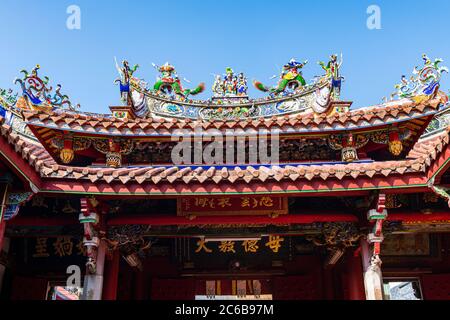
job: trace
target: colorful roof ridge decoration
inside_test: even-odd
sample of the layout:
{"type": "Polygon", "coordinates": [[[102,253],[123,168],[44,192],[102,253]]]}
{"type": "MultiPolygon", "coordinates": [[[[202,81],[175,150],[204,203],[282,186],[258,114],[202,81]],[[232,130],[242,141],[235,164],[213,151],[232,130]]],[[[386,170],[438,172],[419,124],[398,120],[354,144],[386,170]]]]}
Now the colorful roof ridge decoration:
{"type": "Polygon", "coordinates": [[[134,113],[139,117],[153,116],[220,120],[265,117],[302,112],[312,112],[321,113],[329,111],[332,100],[339,101],[341,79],[338,70],[341,64],[333,60],[336,56],[332,55],[328,64],[321,65],[327,74],[315,78],[311,83],[307,83],[301,74],[300,70],[306,63],[299,63],[292,59],[283,67],[277,87],[271,89],[255,81],[256,88],[270,93],[266,98],[252,99],[247,96],[247,79],[242,72],[237,77],[231,68],[227,68],[227,72],[222,81],[217,74],[213,87],[213,97],[207,100],[192,100],[189,96],[197,94],[204,90],[204,83],[191,90],[182,90],[181,81],[172,65],[167,63],[163,66],[154,66],[161,74],[156,83],[151,87],[143,80],[135,77],[128,66],[128,62],[124,61],[122,68],[117,67],[121,76],[121,89],[122,101],[132,105],[134,113]],[[125,94],[127,99],[123,98],[125,94]]]}
{"type": "Polygon", "coordinates": [[[93,115],[59,110],[51,111],[37,111],[29,110],[23,111],[23,115],[28,125],[103,135],[145,136],[150,135],[161,136],[177,129],[194,129],[199,126],[206,130],[210,128],[219,129],[242,128],[265,129],[278,127],[286,133],[304,133],[360,129],[366,127],[391,124],[423,116],[431,116],[448,102],[448,97],[442,94],[418,102],[407,99],[389,102],[382,105],[374,106],[341,113],[336,113],[329,115],[324,114],[318,115],[313,114],[264,118],[233,120],[223,120],[210,121],[198,119],[159,118],[155,117],[128,119],[120,119],[104,115],[93,115]]]}
{"type": "Polygon", "coordinates": [[[283,66],[280,77],[279,81],[276,87],[270,88],[264,85],[260,82],[255,80],[253,83],[256,88],[261,91],[265,92],[269,92],[272,94],[279,94],[285,92],[285,90],[290,90],[295,91],[298,87],[305,86],[306,82],[302,75],[301,69],[309,62],[306,60],[303,62],[298,62],[294,59],[291,59],[288,63],[283,66]]]}
{"type": "Polygon", "coordinates": [[[12,89],[7,89],[9,90],[4,89],[0,89],[0,106],[3,106],[5,110],[6,109],[13,107],[16,103],[18,98],[18,93],[14,93],[12,89]]]}
{"type": "MultiPolygon", "coordinates": [[[[60,101],[50,99],[47,79],[41,80],[37,74],[38,67],[18,81],[25,89],[21,98],[28,104],[22,109],[19,101],[6,112],[2,123],[12,129],[9,139],[17,140],[16,150],[36,151],[30,163],[41,161],[36,169],[43,178],[86,179],[90,181],[119,181],[124,184],[134,180],[141,184],[150,180],[155,184],[162,182],[174,183],[182,181],[186,183],[193,181],[202,184],[206,181],[234,183],[242,180],[246,183],[269,180],[280,181],[288,179],[294,181],[300,178],[306,180],[350,177],[398,174],[423,171],[426,167],[418,154],[420,145],[415,144],[432,119],[448,102],[448,97],[439,90],[440,76],[446,69],[439,66],[440,58],[433,63],[427,58],[423,69],[415,68],[418,82],[423,86],[408,97],[374,106],[350,111],[346,108],[330,110],[326,112],[298,112],[251,118],[233,119],[170,117],[148,113],[146,117],[118,117],[114,115],[85,113],[62,107],[72,105],[58,92],[60,101]],[[241,163],[231,166],[184,163],[178,167],[162,153],[169,154],[174,147],[166,142],[182,128],[192,133],[199,128],[203,130],[213,129],[222,133],[233,128],[239,134],[260,134],[275,129],[281,136],[280,145],[287,158],[273,166],[262,162],[241,163]],[[305,144],[314,145],[322,155],[317,158],[291,157],[291,147],[308,152],[305,144]],[[141,155],[147,152],[162,152],[160,158],[146,158],[141,155]],[[52,165],[42,167],[43,163],[52,165]],[[20,149],[26,143],[26,149],[20,149]]],[[[341,77],[339,71],[341,63],[334,54],[328,64],[320,63],[327,75],[319,78],[326,82],[330,92],[329,97],[336,99],[340,90],[341,77]]],[[[132,103],[137,94],[132,90],[138,80],[133,76],[138,66],[131,68],[125,60],[121,72],[120,85],[124,103],[132,103]]],[[[291,93],[279,92],[272,99],[290,99],[304,94],[305,87],[297,77],[305,64],[291,60],[285,68],[285,76],[299,82],[291,93]]],[[[239,77],[235,77],[232,69],[228,68],[222,85],[230,84],[230,92],[221,92],[227,96],[238,96],[237,85],[239,77]]],[[[167,64],[157,69],[173,77],[176,73],[173,66],[167,64]]],[[[193,105],[185,99],[179,99],[176,103],[193,105]]],[[[340,105],[345,102],[330,99],[331,103],[340,105]]],[[[239,101],[233,104],[233,108],[240,105],[239,101]]],[[[198,105],[203,111],[208,106],[198,105]]],[[[167,99],[156,95],[158,99],[167,99]]]]}
{"type": "MultiPolygon", "coordinates": [[[[74,112],[80,108],[80,104],[74,105],[72,103],[67,95],[61,93],[61,85],[57,84],[54,90],[52,86],[49,86],[49,78],[47,77],[41,78],[38,74],[38,70],[40,69],[40,65],[36,65],[31,72],[24,70],[19,71],[24,74],[22,79],[18,78],[14,79],[14,83],[19,84],[22,90],[22,96],[10,89],[4,89],[0,88],[0,115],[4,117],[8,111],[13,114],[20,117],[20,113],[24,110],[46,111],[59,110],[74,112]]],[[[85,114],[94,114],[89,112],[82,112],[85,114]]],[[[107,115],[101,115],[106,117],[107,115]]]]}
{"type": "MultiPolygon", "coordinates": [[[[130,77],[128,94],[132,99],[132,106],[135,114],[139,117],[158,117],[181,118],[212,120],[230,120],[264,118],[282,115],[315,113],[317,114],[334,112],[333,104],[340,101],[341,86],[343,78],[340,74],[340,68],[342,64],[342,58],[338,61],[337,55],[331,55],[328,63],[319,62],[320,66],[325,70],[326,74],[315,78],[311,83],[307,83],[301,74],[301,69],[306,65],[307,61],[301,63],[293,59],[283,66],[277,87],[270,88],[257,81],[253,82],[257,89],[270,93],[266,98],[254,99],[248,98],[242,99],[217,99],[218,92],[223,92],[226,83],[220,81],[220,76],[217,76],[213,86],[213,98],[206,100],[194,100],[179,94],[174,96],[155,88],[151,89],[144,80],[130,77]]],[[[446,72],[447,68],[439,66],[443,59],[437,59],[433,62],[424,54],[424,67],[416,67],[413,72],[413,76],[409,82],[404,76],[401,84],[396,86],[398,90],[392,97],[396,95],[400,98],[421,99],[434,95],[438,91],[442,73],[446,72]]],[[[229,77],[228,84],[228,93],[235,90],[237,81],[234,77],[231,67],[225,78],[229,77]]],[[[246,90],[246,78],[241,74],[242,90],[246,90]]],[[[175,72],[173,66],[170,72],[175,72]]]]}
{"type": "Polygon", "coordinates": [[[174,67],[167,62],[163,66],[152,65],[160,72],[160,76],[154,85],[153,90],[158,93],[171,96],[173,94],[184,99],[191,95],[195,95],[203,92],[205,87],[204,83],[200,83],[195,89],[184,89],[181,84],[181,81],[174,67]]]}
{"type": "MultiPolygon", "coordinates": [[[[349,162],[358,160],[361,154],[362,158],[367,158],[367,151],[379,150],[381,145],[385,145],[391,154],[397,157],[405,156],[425,129],[435,113],[448,102],[448,97],[439,91],[440,74],[446,69],[439,67],[439,59],[432,65],[427,59],[424,69],[416,72],[421,76],[417,77],[428,89],[420,91],[420,95],[416,95],[375,106],[351,111],[347,111],[350,104],[338,100],[342,78],[338,72],[343,60],[338,62],[336,55],[332,55],[328,64],[320,63],[327,75],[318,78],[328,89],[327,108],[322,110],[311,105],[311,112],[295,111],[277,115],[252,117],[246,111],[255,110],[255,101],[249,99],[253,106],[246,108],[243,100],[231,100],[228,111],[223,111],[224,105],[217,107],[201,104],[195,107],[198,112],[223,113],[239,111],[245,113],[245,118],[225,117],[181,117],[158,114],[149,110],[144,117],[140,117],[134,103],[133,83],[141,83],[133,75],[139,66],[130,68],[127,61],[123,61],[123,67],[118,69],[121,74],[120,84],[123,101],[133,105],[113,108],[113,115],[99,115],[75,112],[71,110],[24,110],[22,113],[27,125],[56,161],[66,164],[71,163],[74,159],[88,165],[102,158],[111,167],[121,167],[123,163],[130,165],[140,165],[139,159],[146,158],[135,153],[136,148],[144,152],[143,139],[164,139],[171,138],[182,129],[192,132],[201,129],[206,131],[211,129],[225,133],[231,129],[236,130],[245,135],[254,130],[277,130],[283,137],[316,139],[315,143],[322,143],[317,140],[319,134],[328,141],[329,150],[324,150],[322,160],[336,161],[333,151],[340,151],[342,161],[349,162]],[[368,150],[363,148],[370,141],[368,150]],[[129,114],[127,108],[132,108],[129,114]]],[[[287,99],[301,95],[304,102],[306,82],[300,81],[301,75],[300,69],[306,64],[291,60],[284,68],[280,79],[282,88],[272,90],[271,101],[287,99]],[[287,92],[289,85],[293,92],[287,92]]],[[[150,93],[160,99],[168,99],[173,102],[166,94],[173,94],[184,98],[175,100],[185,109],[193,105],[171,80],[179,79],[173,66],[166,64],[156,69],[165,74],[150,93]],[[159,89],[163,86],[171,85],[166,89],[159,89]]],[[[223,99],[209,101],[229,101],[229,98],[239,97],[237,89],[238,79],[229,67],[222,83],[215,84],[222,88],[223,99]]],[[[156,163],[150,159],[145,160],[151,164],[165,164],[162,158],[156,163]]],[[[141,93],[141,99],[145,100],[145,94],[141,93]]],[[[167,147],[169,153],[173,146],[167,147]]],[[[316,88],[316,93],[321,90],[316,88]]]]}
{"type": "Polygon", "coordinates": [[[448,73],[449,71],[447,67],[439,66],[443,61],[442,59],[438,58],[433,61],[425,54],[421,55],[425,65],[421,67],[416,66],[413,70],[412,75],[409,80],[404,74],[401,79],[401,83],[396,85],[397,92],[391,93],[391,101],[396,96],[400,98],[408,98],[426,96],[432,95],[439,90],[440,82],[443,72],[448,73]]]}
{"type": "Polygon", "coordinates": [[[391,154],[397,157],[407,154],[440,107],[447,102],[447,97],[439,93],[428,101],[415,102],[407,99],[399,101],[400,105],[390,102],[388,107],[375,107],[328,115],[299,115],[290,118],[286,116],[277,118],[234,121],[209,121],[182,119],[156,118],[144,118],[127,119],[98,115],[90,115],[61,110],[51,111],[33,111],[27,110],[22,112],[26,124],[56,161],[66,164],[71,163],[76,157],[78,165],[88,165],[103,158],[110,165],[116,167],[127,165],[141,165],[143,157],[145,163],[154,165],[172,163],[170,159],[162,160],[149,159],[141,153],[151,152],[149,142],[161,144],[161,148],[155,144],[156,152],[164,150],[170,155],[178,136],[189,134],[198,134],[200,128],[202,136],[206,137],[209,129],[225,134],[234,128],[235,135],[253,135],[276,130],[282,139],[288,139],[302,150],[304,144],[299,140],[306,139],[319,147],[325,142],[329,147],[321,147],[324,153],[319,160],[336,161],[336,151],[341,151],[343,162],[357,161],[359,152],[364,159],[367,147],[372,151],[387,147],[391,154]]]}

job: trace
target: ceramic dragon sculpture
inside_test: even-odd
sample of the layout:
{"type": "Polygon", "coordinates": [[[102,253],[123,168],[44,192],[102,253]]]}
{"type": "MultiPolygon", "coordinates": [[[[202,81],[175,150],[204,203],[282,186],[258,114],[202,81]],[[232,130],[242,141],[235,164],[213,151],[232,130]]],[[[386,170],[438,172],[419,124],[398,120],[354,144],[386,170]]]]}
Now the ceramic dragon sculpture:
{"type": "Polygon", "coordinates": [[[182,87],[180,79],[177,74],[174,67],[168,63],[163,64],[165,65],[159,66],[154,65],[155,68],[160,72],[160,76],[154,85],[153,90],[158,93],[161,93],[169,95],[174,94],[182,98],[186,98],[190,95],[195,95],[200,93],[204,91],[205,87],[205,83],[200,83],[196,88],[192,89],[185,89],[182,87]]]}
{"type": "Polygon", "coordinates": [[[255,80],[253,83],[256,89],[265,92],[269,92],[275,94],[279,94],[283,92],[287,89],[294,90],[298,88],[306,85],[306,82],[302,75],[301,69],[307,64],[307,60],[303,62],[298,62],[294,59],[291,59],[288,63],[283,66],[280,76],[278,84],[276,87],[268,87],[264,85],[260,82],[255,80]]]}

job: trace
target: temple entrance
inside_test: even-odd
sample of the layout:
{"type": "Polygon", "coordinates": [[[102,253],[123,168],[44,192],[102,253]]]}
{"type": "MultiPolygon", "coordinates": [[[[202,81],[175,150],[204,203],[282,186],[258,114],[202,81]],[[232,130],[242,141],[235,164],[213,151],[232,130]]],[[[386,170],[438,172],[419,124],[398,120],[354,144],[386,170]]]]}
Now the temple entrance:
{"type": "MultiPolygon", "coordinates": [[[[107,230],[102,236],[102,246],[98,248],[98,255],[105,257],[97,262],[97,269],[102,271],[102,299],[119,300],[221,300],[225,299],[248,300],[276,300],[365,299],[364,272],[369,266],[364,265],[365,255],[370,254],[364,246],[364,238],[369,230],[367,226],[357,226],[354,216],[339,212],[331,213],[333,208],[344,207],[363,216],[368,208],[359,209],[352,198],[324,197],[293,198],[278,201],[276,197],[266,196],[263,201],[271,200],[282,208],[287,202],[289,214],[279,213],[278,218],[261,215],[233,215],[177,216],[177,202],[172,199],[103,201],[114,214],[107,221],[107,230]],[[148,213],[165,211],[168,218],[148,213]],[[307,213],[320,207],[320,214],[307,213]],[[327,222],[317,222],[321,218],[327,222]]],[[[6,268],[2,293],[13,299],[66,300],[82,299],[82,294],[86,289],[86,248],[83,244],[83,226],[71,214],[81,210],[79,199],[36,198],[22,207],[22,216],[13,222],[6,231],[9,262],[14,268],[6,268]],[[80,287],[74,288],[69,284],[67,269],[72,265],[80,268],[80,287]],[[59,218],[63,211],[66,218],[56,225],[59,218]],[[41,226],[31,227],[27,223],[31,220],[41,226]]],[[[389,199],[389,206],[397,206],[396,201],[403,201],[401,208],[390,208],[389,220],[384,223],[385,233],[380,256],[383,262],[383,299],[447,299],[449,251],[450,235],[445,232],[446,222],[438,223],[440,202],[426,202],[421,195],[409,194],[408,197],[389,199]],[[412,213],[407,216],[420,216],[422,224],[401,224],[404,209],[413,212],[417,203],[435,214],[412,213]],[[433,225],[431,232],[425,219],[429,219],[433,225]]],[[[262,203],[262,197],[257,197],[258,203],[262,203]]]]}

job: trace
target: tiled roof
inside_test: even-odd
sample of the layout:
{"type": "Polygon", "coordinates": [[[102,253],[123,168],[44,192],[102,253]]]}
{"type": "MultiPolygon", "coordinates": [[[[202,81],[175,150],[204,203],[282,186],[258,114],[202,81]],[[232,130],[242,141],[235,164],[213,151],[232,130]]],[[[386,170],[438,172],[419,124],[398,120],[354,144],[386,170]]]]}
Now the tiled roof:
{"type": "Polygon", "coordinates": [[[329,115],[323,114],[303,114],[287,115],[269,118],[251,118],[242,120],[208,121],[201,120],[195,121],[188,119],[151,118],[139,119],[121,119],[105,116],[62,111],[55,112],[35,111],[24,111],[23,115],[27,123],[32,126],[52,128],[60,130],[75,131],[89,134],[110,135],[125,135],[140,136],[169,134],[176,129],[187,129],[192,130],[199,127],[205,129],[254,129],[281,128],[285,133],[304,132],[316,132],[354,129],[388,124],[434,114],[440,106],[447,101],[447,96],[439,95],[434,98],[423,101],[418,100],[404,99],[362,109],[358,109],[344,113],[337,113],[329,115]]]}
{"type": "Polygon", "coordinates": [[[268,167],[261,166],[233,167],[178,167],[174,166],[162,167],[154,167],[150,166],[114,168],[98,167],[79,167],[58,165],[41,145],[14,132],[11,127],[4,123],[4,119],[0,117],[1,127],[1,134],[30,165],[44,178],[69,180],[126,184],[135,183],[142,184],[146,183],[157,184],[162,182],[187,184],[193,182],[204,184],[209,183],[218,184],[222,182],[233,183],[237,182],[246,183],[272,181],[278,182],[282,181],[297,181],[303,179],[307,181],[318,179],[324,180],[335,179],[341,180],[345,178],[356,179],[363,177],[371,178],[375,176],[385,177],[393,175],[402,175],[406,173],[424,173],[438,155],[449,143],[449,134],[450,128],[434,136],[418,141],[405,160],[393,161],[381,161],[369,163],[359,163],[315,165],[284,165],[268,167]]]}

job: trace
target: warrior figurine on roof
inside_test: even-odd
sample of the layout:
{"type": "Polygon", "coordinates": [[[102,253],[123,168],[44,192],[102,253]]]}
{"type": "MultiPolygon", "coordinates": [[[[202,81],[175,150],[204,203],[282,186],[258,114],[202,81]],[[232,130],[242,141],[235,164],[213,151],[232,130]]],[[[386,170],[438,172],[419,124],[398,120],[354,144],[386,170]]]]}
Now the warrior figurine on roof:
{"type": "Polygon", "coordinates": [[[340,74],[340,68],[343,62],[342,53],[339,63],[336,54],[332,54],[328,63],[326,64],[321,61],[317,63],[326,71],[326,78],[331,79],[332,89],[332,93],[334,100],[339,100],[340,96],[342,79],[344,79],[340,74]]]}
{"type": "Polygon", "coordinates": [[[283,93],[286,89],[295,90],[306,85],[306,81],[304,79],[302,75],[301,69],[307,64],[307,60],[301,63],[296,61],[295,59],[291,59],[288,63],[283,66],[280,77],[277,87],[271,88],[264,85],[258,81],[253,82],[254,86],[259,90],[265,92],[270,92],[276,94],[283,93]]]}
{"type": "Polygon", "coordinates": [[[123,67],[119,67],[119,66],[116,59],[115,60],[116,68],[120,76],[120,79],[116,79],[115,83],[116,82],[119,82],[120,86],[121,98],[122,102],[126,105],[132,105],[132,100],[130,92],[130,81],[134,73],[139,67],[140,66],[136,64],[131,68],[130,69],[128,61],[124,60],[122,62],[123,67]]]}
{"type": "Polygon", "coordinates": [[[224,93],[225,95],[236,94],[237,79],[233,72],[232,68],[228,67],[226,69],[226,74],[224,77],[224,82],[223,80],[224,88],[224,93]]]}
{"type": "Polygon", "coordinates": [[[173,66],[166,62],[164,65],[160,66],[153,65],[160,72],[160,76],[155,84],[153,88],[155,92],[162,93],[166,95],[170,95],[175,94],[183,98],[186,98],[190,95],[195,95],[203,92],[205,87],[204,83],[200,83],[195,89],[183,89],[181,82],[173,66]]]}
{"type": "Polygon", "coordinates": [[[240,73],[239,74],[237,80],[237,95],[242,96],[246,96],[247,94],[248,87],[247,83],[247,79],[242,72],[240,73]]]}

